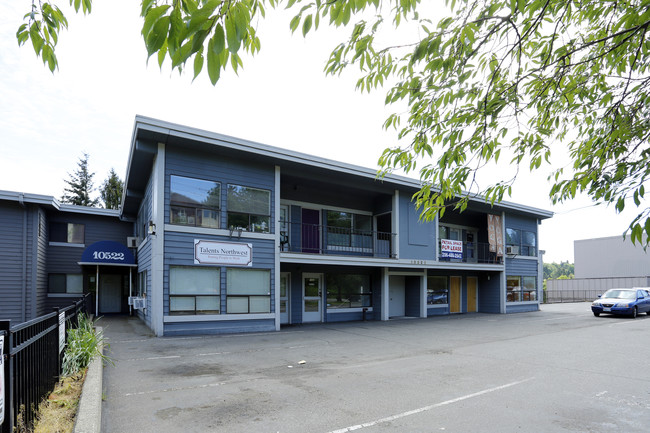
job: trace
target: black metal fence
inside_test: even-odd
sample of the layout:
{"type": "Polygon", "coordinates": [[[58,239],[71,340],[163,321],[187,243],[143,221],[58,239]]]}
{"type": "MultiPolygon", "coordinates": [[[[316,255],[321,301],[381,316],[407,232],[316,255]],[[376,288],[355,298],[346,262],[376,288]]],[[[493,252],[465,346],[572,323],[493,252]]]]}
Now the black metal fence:
{"type": "Polygon", "coordinates": [[[0,376],[0,433],[11,433],[21,425],[31,428],[38,405],[47,394],[51,392],[61,373],[64,346],[67,336],[65,330],[77,326],[76,316],[82,311],[86,312],[88,294],[81,299],[69,306],[20,324],[12,326],[10,320],[0,320],[0,340],[3,340],[2,350],[4,373],[4,379],[0,376]]]}
{"type": "Polygon", "coordinates": [[[598,296],[605,292],[605,290],[599,289],[583,289],[579,290],[548,290],[544,291],[544,297],[543,302],[546,303],[584,302],[588,301],[592,301],[598,298],[598,296]]]}

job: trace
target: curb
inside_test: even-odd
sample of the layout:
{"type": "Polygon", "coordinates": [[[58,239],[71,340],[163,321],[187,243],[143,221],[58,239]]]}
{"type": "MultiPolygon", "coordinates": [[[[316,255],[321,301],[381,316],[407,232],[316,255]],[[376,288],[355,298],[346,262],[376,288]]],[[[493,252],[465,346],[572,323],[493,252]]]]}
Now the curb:
{"type": "MultiPolygon", "coordinates": [[[[90,363],[82,389],[82,393],[79,402],[77,414],[73,431],[75,433],[99,433],[101,429],[102,384],[103,380],[103,362],[101,357],[95,356],[90,363]]],[[[99,334],[102,333],[102,327],[96,327],[95,332],[99,334]]],[[[99,350],[103,354],[103,345],[101,345],[99,350]]]]}

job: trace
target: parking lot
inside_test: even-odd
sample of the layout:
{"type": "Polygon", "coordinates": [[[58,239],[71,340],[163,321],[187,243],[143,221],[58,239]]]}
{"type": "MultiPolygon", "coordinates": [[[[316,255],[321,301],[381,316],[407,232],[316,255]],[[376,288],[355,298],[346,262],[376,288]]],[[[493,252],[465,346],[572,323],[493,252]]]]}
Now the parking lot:
{"type": "Polygon", "coordinates": [[[110,345],[109,354],[117,364],[104,368],[103,432],[305,432],[324,433],[358,431],[365,433],[388,432],[576,432],[647,431],[650,421],[650,316],[642,315],[635,319],[591,315],[588,303],[543,305],[540,312],[506,315],[475,314],[381,322],[360,322],[295,326],[274,333],[187,337],[156,338],[135,318],[101,318],[110,345]]]}

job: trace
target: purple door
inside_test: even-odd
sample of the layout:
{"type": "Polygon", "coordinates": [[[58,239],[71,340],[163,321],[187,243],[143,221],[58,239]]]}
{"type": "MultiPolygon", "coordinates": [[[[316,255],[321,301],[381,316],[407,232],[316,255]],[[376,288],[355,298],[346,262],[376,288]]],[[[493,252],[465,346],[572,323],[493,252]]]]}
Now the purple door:
{"type": "Polygon", "coordinates": [[[318,210],[306,209],[302,208],[302,252],[309,253],[314,253],[316,254],[320,252],[320,213],[318,210]]]}

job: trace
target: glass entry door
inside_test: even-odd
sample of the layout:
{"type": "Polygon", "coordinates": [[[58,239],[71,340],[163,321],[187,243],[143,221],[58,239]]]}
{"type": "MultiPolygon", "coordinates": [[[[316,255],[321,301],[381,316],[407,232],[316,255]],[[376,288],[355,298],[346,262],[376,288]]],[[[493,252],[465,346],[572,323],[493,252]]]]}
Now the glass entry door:
{"type": "Polygon", "coordinates": [[[318,322],[322,321],[322,274],[311,274],[305,273],[303,276],[303,323],[314,322],[318,322]]]}
{"type": "Polygon", "coordinates": [[[289,317],[290,311],[289,294],[290,290],[289,289],[290,273],[281,273],[280,282],[280,324],[290,324],[289,317]]]}

